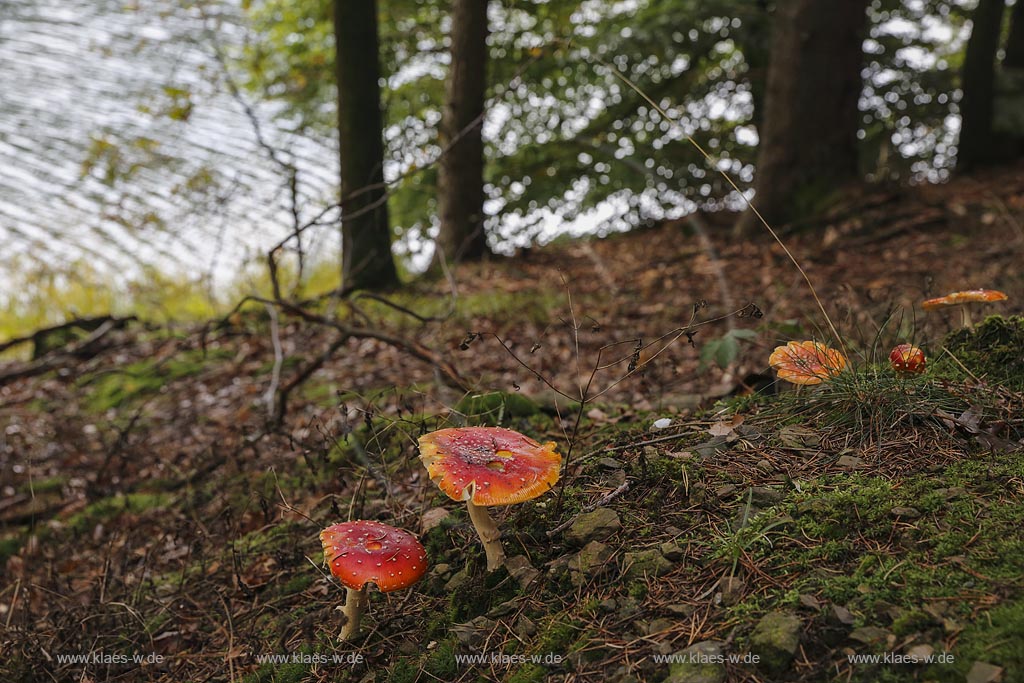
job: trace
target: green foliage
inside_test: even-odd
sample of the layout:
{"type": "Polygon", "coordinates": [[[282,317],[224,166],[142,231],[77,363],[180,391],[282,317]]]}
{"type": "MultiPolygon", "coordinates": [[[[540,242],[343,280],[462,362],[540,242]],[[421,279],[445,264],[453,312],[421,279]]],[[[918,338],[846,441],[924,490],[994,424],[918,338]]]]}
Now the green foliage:
{"type": "Polygon", "coordinates": [[[704,343],[700,352],[700,369],[706,369],[713,362],[720,368],[725,369],[737,359],[740,353],[740,341],[754,341],[758,335],[755,331],[747,329],[731,329],[721,336],[704,343]]]}

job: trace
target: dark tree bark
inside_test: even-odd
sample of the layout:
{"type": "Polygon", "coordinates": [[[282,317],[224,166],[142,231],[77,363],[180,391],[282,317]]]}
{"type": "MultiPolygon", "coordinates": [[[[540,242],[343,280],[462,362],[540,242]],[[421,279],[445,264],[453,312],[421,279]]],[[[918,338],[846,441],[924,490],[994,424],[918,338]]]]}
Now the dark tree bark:
{"type": "MultiPolygon", "coordinates": [[[[774,225],[796,220],[817,211],[844,184],[858,178],[857,135],[859,121],[858,100],[861,92],[862,36],[866,21],[867,0],[781,0],[777,3],[772,36],[757,164],[754,204],[767,221],[774,225]]],[[[737,226],[738,234],[751,230],[758,219],[748,210],[737,226]]]]}
{"type": "Polygon", "coordinates": [[[375,0],[335,0],[334,4],[341,180],[343,287],[348,288],[382,288],[397,285],[398,280],[391,248],[391,236],[383,177],[383,148],[379,82],[377,8],[375,0]]]}
{"type": "Polygon", "coordinates": [[[483,142],[481,133],[485,100],[487,48],[487,0],[452,0],[451,61],[446,89],[447,101],[440,127],[440,143],[448,150],[441,158],[438,171],[438,205],[440,228],[437,244],[437,256],[450,262],[480,259],[488,253],[484,229],[483,142]]]}
{"type": "Polygon", "coordinates": [[[1004,68],[1024,69],[1024,1],[1018,0],[1012,10],[1009,32],[1002,64],[1004,68]]]}
{"type": "Polygon", "coordinates": [[[980,0],[972,16],[972,30],[967,44],[961,76],[963,94],[960,102],[961,126],[957,158],[957,170],[965,170],[996,161],[1002,154],[996,142],[993,130],[996,55],[998,49],[1005,4],[1005,0],[980,0]]]}

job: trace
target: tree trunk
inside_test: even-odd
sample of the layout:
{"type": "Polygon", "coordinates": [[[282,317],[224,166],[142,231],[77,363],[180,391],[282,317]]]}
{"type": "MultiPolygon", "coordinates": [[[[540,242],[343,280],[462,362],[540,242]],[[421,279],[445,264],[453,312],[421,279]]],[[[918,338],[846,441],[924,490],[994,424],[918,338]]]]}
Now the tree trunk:
{"type": "Polygon", "coordinates": [[[334,0],[334,6],[341,188],[342,232],[342,271],[344,288],[382,288],[399,284],[391,249],[391,237],[383,178],[383,148],[379,82],[377,13],[376,0],[334,0]]]}
{"type": "Polygon", "coordinates": [[[461,260],[476,260],[488,254],[484,227],[483,150],[482,129],[486,84],[487,34],[487,0],[452,0],[451,61],[446,91],[447,101],[440,127],[440,143],[447,149],[441,158],[438,171],[438,208],[440,220],[440,230],[437,242],[437,258],[445,258],[449,263],[461,260]]]}
{"type": "MultiPolygon", "coordinates": [[[[843,184],[857,178],[857,132],[859,124],[858,98],[861,92],[862,36],[866,20],[867,0],[780,0],[776,7],[757,162],[754,204],[768,222],[775,225],[804,217],[820,209],[843,184]]],[[[737,233],[749,232],[758,220],[749,210],[737,225],[737,233]]]]}
{"type": "Polygon", "coordinates": [[[1012,10],[1009,32],[1002,64],[1004,68],[1024,69],[1024,0],[1017,0],[1012,10]]]}
{"type": "Polygon", "coordinates": [[[966,170],[995,161],[999,155],[993,132],[993,106],[995,91],[995,65],[1005,4],[1005,0],[980,0],[972,16],[972,31],[967,44],[961,77],[963,94],[960,102],[961,126],[957,158],[957,170],[966,170]]]}

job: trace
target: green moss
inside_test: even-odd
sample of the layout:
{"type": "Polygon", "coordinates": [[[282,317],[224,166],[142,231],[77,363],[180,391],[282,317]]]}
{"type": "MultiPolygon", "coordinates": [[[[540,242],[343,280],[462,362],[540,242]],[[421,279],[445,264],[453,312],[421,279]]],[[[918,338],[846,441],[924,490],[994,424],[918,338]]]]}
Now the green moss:
{"type": "Polygon", "coordinates": [[[969,626],[960,634],[953,650],[956,660],[954,664],[933,665],[926,670],[926,678],[949,683],[963,681],[967,672],[976,660],[1002,667],[1009,676],[1002,680],[1009,681],[1020,681],[1021,672],[1024,672],[1024,618],[1024,600],[1019,596],[1014,600],[980,612],[969,626]]]}
{"type": "Polygon", "coordinates": [[[229,349],[215,349],[205,355],[198,351],[182,353],[168,360],[159,362],[148,359],[129,364],[118,368],[83,376],[77,385],[85,390],[84,406],[92,412],[101,413],[110,409],[119,408],[159,392],[167,384],[180,379],[199,374],[208,364],[232,355],[229,349]]]}
{"type": "Polygon", "coordinates": [[[304,573],[293,576],[283,587],[281,591],[285,594],[290,594],[302,592],[313,582],[313,575],[310,573],[304,573]]]}
{"type": "Polygon", "coordinates": [[[0,565],[5,564],[7,559],[17,554],[24,544],[24,538],[21,534],[17,534],[0,539],[0,565]]]}
{"type": "Polygon", "coordinates": [[[465,416],[468,424],[477,425],[499,425],[506,424],[510,418],[530,417],[539,413],[539,406],[531,400],[517,393],[497,392],[490,392],[482,394],[470,394],[461,399],[454,407],[455,411],[465,416]]]}
{"type": "Polygon", "coordinates": [[[27,493],[32,492],[36,494],[40,494],[60,492],[69,479],[67,476],[60,475],[52,477],[32,480],[31,482],[26,481],[18,486],[18,493],[27,493]]]}
{"type": "Polygon", "coordinates": [[[171,496],[164,493],[137,492],[124,495],[120,494],[96,501],[71,517],[67,521],[68,526],[77,533],[84,533],[97,523],[114,517],[125,512],[137,513],[167,506],[171,500],[171,496]]]}
{"type": "Polygon", "coordinates": [[[402,657],[395,662],[388,672],[387,683],[416,683],[420,669],[418,664],[414,659],[406,657],[402,657]]]}
{"type": "Polygon", "coordinates": [[[1020,353],[1024,345],[1024,316],[991,316],[972,329],[966,328],[949,333],[942,344],[960,363],[976,376],[1018,390],[1024,389],[1024,354],[1020,353]]]}
{"type": "Polygon", "coordinates": [[[439,644],[428,656],[423,666],[424,671],[440,680],[453,681],[458,677],[459,669],[455,658],[456,642],[452,640],[446,640],[439,644]]]}
{"type": "Polygon", "coordinates": [[[547,678],[548,671],[542,666],[531,662],[520,666],[508,679],[508,683],[543,683],[547,678]]]}

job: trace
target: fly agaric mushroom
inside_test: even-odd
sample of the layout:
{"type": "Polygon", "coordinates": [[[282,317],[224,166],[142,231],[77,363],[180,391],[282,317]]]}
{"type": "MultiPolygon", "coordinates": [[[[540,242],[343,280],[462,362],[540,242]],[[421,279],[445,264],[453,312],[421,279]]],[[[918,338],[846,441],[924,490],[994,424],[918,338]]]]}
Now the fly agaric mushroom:
{"type": "Polygon", "coordinates": [[[922,308],[927,311],[952,306],[962,306],[962,319],[964,327],[971,327],[972,322],[969,310],[965,304],[1000,301],[1008,299],[1006,294],[1000,291],[984,289],[977,289],[954,292],[945,296],[926,300],[922,304],[922,308]]]}
{"type": "Polygon", "coordinates": [[[484,546],[488,571],[493,571],[504,563],[504,553],[500,538],[501,534],[485,507],[516,504],[535,498],[550,489],[558,481],[561,459],[553,442],[541,444],[515,431],[497,427],[464,427],[443,429],[425,435],[419,438],[420,457],[431,479],[453,500],[466,501],[470,518],[484,546]]]}
{"type": "Polygon", "coordinates": [[[901,376],[907,377],[920,374],[924,372],[926,368],[926,357],[921,349],[908,343],[904,343],[897,346],[892,350],[889,356],[890,365],[895,372],[901,376]]]}
{"type": "Polygon", "coordinates": [[[838,374],[845,368],[847,361],[841,352],[814,341],[792,341],[783,346],[776,347],[769,358],[769,365],[778,372],[779,378],[798,385],[816,385],[838,374]]]}
{"type": "Polygon", "coordinates": [[[341,640],[348,640],[358,632],[361,616],[367,603],[366,584],[372,581],[382,593],[413,586],[424,575],[428,564],[425,550],[413,534],[375,521],[364,520],[336,524],[323,530],[320,535],[326,561],[332,574],[346,587],[346,599],[344,610],[346,621],[340,634],[341,640]]]}

